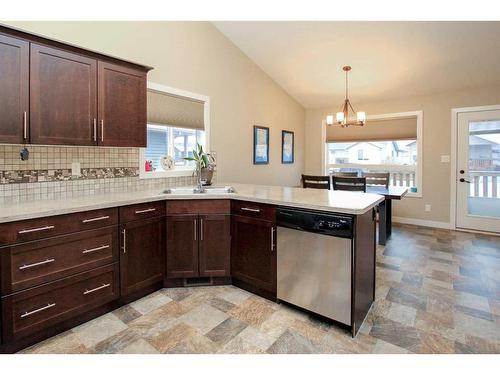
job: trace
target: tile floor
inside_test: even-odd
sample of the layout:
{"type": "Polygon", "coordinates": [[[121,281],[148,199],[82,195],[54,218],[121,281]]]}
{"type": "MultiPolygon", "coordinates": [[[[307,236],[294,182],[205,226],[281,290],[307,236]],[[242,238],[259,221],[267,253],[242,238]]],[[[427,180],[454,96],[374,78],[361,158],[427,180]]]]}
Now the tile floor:
{"type": "Polygon", "coordinates": [[[24,353],[500,353],[500,237],[496,237],[411,226],[396,226],[388,245],[377,248],[377,274],[376,301],[356,338],[352,339],[348,332],[282,304],[276,304],[232,286],[167,289],[162,290],[25,350],[24,353]]]}

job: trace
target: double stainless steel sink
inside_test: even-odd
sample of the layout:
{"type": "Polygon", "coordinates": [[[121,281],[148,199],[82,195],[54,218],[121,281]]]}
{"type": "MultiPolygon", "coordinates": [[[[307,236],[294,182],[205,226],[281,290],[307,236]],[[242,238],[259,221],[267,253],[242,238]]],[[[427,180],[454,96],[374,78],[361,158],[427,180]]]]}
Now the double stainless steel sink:
{"type": "Polygon", "coordinates": [[[226,194],[235,193],[235,189],[230,186],[204,186],[200,189],[197,187],[188,187],[170,188],[162,191],[160,194],[180,195],[201,194],[226,194]]]}

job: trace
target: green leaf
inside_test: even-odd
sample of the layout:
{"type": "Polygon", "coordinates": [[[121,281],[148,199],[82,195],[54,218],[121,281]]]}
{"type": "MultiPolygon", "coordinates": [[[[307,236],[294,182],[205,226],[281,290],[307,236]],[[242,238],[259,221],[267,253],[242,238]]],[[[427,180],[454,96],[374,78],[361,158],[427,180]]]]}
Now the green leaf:
{"type": "Polygon", "coordinates": [[[209,161],[208,163],[208,158],[206,154],[203,154],[202,157],[202,167],[204,168],[208,167],[209,161]]]}
{"type": "Polygon", "coordinates": [[[190,161],[195,161],[197,160],[191,157],[185,157],[182,159],[190,161]]]}

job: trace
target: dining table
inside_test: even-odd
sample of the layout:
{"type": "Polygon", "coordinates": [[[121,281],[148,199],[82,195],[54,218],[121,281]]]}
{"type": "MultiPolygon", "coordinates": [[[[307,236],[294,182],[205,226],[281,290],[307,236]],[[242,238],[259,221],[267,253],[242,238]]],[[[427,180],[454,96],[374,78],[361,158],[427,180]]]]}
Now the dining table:
{"type": "Polygon", "coordinates": [[[401,186],[391,186],[387,187],[380,185],[373,185],[369,186],[366,186],[366,192],[382,195],[385,197],[384,201],[379,204],[379,245],[385,245],[392,232],[392,200],[401,200],[408,192],[408,188],[401,186]]]}
{"type": "Polygon", "coordinates": [[[387,187],[383,185],[366,185],[366,193],[370,193],[383,195],[385,199],[378,205],[379,215],[378,214],[379,228],[378,243],[381,245],[385,245],[387,241],[390,237],[392,232],[392,200],[400,200],[407,195],[409,188],[402,186],[389,186],[387,187]]]}

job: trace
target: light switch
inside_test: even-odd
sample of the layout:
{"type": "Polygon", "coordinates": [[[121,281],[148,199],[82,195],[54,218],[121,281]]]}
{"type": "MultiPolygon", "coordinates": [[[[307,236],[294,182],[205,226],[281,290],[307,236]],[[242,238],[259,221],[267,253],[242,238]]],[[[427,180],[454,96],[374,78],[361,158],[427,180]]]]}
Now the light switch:
{"type": "Polygon", "coordinates": [[[450,161],[450,155],[441,155],[441,162],[444,163],[449,163],[450,161]]]}
{"type": "Polygon", "coordinates": [[[80,162],[72,162],[72,170],[71,172],[72,176],[80,176],[81,174],[81,167],[80,162]]]}
{"type": "Polygon", "coordinates": [[[431,204],[425,204],[425,210],[426,212],[430,212],[431,210],[431,204]]]}

